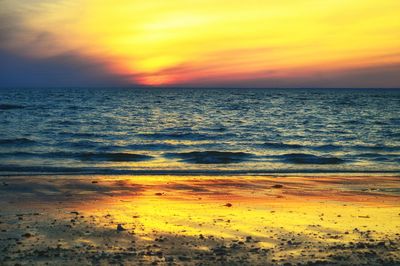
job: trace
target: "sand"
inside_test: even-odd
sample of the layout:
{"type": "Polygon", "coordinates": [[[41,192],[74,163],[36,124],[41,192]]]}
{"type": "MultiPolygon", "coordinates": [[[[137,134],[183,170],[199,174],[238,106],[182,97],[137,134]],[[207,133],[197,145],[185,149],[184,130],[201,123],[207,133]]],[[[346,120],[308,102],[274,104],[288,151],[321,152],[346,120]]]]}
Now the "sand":
{"type": "Polygon", "coordinates": [[[118,176],[60,176],[0,177],[0,265],[106,265],[110,264],[131,265],[305,265],[400,265],[400,177],[396,176],[330,176],[118,176]]]}

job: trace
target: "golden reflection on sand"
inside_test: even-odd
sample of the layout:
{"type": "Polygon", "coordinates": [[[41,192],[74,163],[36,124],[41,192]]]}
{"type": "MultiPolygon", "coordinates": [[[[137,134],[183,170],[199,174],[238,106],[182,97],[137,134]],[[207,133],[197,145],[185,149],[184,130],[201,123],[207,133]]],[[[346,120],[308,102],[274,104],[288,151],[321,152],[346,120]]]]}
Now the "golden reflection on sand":
{"type": "MultiPolygon", "coordinates": [[[[154,244],[156,250],[165,254],[157,259],[159,263],[167,262],[167,254],[179,261],[179,256],[186,257],[182,261],[193,263],[204,262],[203,254],[213,255],[218,260],[218,252],[230,254],[229,260],[242,264],[290,262],[337,261],[337,252],[345,252],[349,262],[360,262],[364,259],[372,264],[399,260],[399,241],[400,223],[399,178],[391,176],[351,176],[297,177],[229,176],[120,176],[116,177],[39,178],[5,180],[7,187],[0,199],[9,203],[5,209],[41,210],[58,221],[70,221],[72,214],[77,213],[71,228],[86,232],[104,230],[121,241],[135,241],[135,250],[154,244]],[[361,258],[352,251],[367,244],[372,245],[362,250],[374,250],[374,258],[361,258]],[[16,195],[30,199],[30,205],[17,199],[16,195]],[[11,192],[13,187],[19,192],[7,195],[7,191],[11,192]],[[56,203],[54,208],[49,208],[49,202],[56,203]],[[221,246],[225,251],[214,251],[221,246]],[[242,254],[253,254],[244,259],[242,254]]],[[[65,245],[72,242],[93,246],[97,246],[104,233],[94,239],[83,234],[78,238],[65,237],[65,245]]],[[[154,257],[143,255],[135,261],[150,262],[157,261],[154,257]]],[[[121,248],[128,248],[120,243],[121,248]]]]}
{"type": "MultiPolygon", "coordinates": [[[[282,228],[296,232],[303,232],[313,225],[322,225],[326,230],[341,231],[351,230],[356,227],[362,227],[376,230],[380,232],[393,233],[399,231],[400,217],[395,211],[400,211],[399,197],[390,193],[378,192],[374,187],[374,181],[369,182],[370,189],[361,187],[366,178],[353,177],[351,180],[338,178],[332,182],[331,178],[303,178],[299,177],[283,178],[253,177],[164,177],[144,176],[125,179],[125,186],[143,186],[143,192],[100,199],[95,204],[84,207],[87,211],[101,215],[105,213],[112,215],[118,223],[124,224],[128,227],[135,228],[139,223],[148,233],[155,231],[171,234],[179,234],[191,236],[202,234],[209,234],[219,237],[231,238],[250,235],[260,237],[269,242],[269,234],[261,232],[263,228],[282,228]]],[[[394,178],[386,178],[386,186],[398,186],[398,181],[394,178]]]]}

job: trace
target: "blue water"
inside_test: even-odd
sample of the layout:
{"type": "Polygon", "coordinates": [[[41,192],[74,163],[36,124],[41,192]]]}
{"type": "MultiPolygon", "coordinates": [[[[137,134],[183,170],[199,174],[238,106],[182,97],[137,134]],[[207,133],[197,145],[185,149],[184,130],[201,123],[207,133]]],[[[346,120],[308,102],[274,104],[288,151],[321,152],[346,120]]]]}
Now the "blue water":
{"type": "Polygon", "coordinates": [[[10,89],[0,89],[0,175],[55,173],[59,174],[150,173],[231,173],[386,172],[400,173],[400,90],[278,89],[116,89],[112,88],[94,89],[10,89]]]}

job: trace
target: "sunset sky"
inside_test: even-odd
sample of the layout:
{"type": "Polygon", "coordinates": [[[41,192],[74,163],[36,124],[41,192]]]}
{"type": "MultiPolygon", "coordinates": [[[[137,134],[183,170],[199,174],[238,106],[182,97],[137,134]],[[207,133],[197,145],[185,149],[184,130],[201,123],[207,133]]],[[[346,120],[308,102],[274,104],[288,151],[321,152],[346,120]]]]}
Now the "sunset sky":
{"type": "Polygon", "coordinates": [[[125,86],[142,85],[146,86],[241,87],[400,87],[400,0],[282,0],[278,1],[262,0],[149,0],[145,1],[119,0],[112,1],[100,0],[0,0],[0,86],[125,86]]]}

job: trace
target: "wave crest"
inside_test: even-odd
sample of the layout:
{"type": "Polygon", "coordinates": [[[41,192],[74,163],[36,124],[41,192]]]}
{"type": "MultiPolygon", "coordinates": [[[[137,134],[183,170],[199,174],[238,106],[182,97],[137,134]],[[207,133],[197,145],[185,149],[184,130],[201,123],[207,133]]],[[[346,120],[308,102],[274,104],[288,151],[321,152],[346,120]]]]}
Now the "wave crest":
{"type": "Polygon", "coordinates": [[[180,159],[180,161],[188,163],[199,164],[223,164],[238,163],[246,161],[251,159],[254,155],[249,153],[241,152],[230,152],[208,151],[193,151],[195,152],[173,153],[168,153],[164,154],[165,157],[170,158],[180,159]]]}
{"type": "Polygon", "coordinates": [[[285,162],[293,164],[339,164],[344,163],[344,160],[336,157],[326,157],[318,156],[310,154],[298,153],[290,153],[292,154],[287,154],[281,155],[279,156],[283,162],[285,162]]]}

